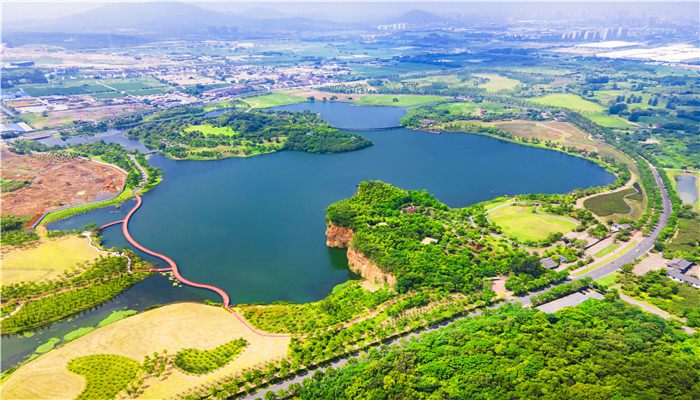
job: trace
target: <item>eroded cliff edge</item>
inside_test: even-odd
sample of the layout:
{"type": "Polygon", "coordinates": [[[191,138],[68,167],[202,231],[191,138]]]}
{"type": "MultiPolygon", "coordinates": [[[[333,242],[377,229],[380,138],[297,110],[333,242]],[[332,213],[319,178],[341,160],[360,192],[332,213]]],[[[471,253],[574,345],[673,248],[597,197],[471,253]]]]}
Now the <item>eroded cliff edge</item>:
{"type": "Polygon", "coordinates": [[[331,222],[327,222],[326,239],[327,246],[337,248],[347,248],[348,263],[350,270],[367,280],[380,284],[387,284],[391,287],[394,287],[397,281],[395,276],[389,273],[382,271],[380,267],[376,265],[351,245],[354,233],[351,229],[335,225],[331,222]]]}

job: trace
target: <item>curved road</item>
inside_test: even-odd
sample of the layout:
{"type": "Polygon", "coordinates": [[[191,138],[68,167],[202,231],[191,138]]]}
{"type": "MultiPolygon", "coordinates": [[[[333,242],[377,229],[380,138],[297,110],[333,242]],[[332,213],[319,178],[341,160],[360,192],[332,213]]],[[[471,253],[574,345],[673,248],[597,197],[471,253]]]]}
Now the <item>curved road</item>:
{"type": "MultiPolygon", "coordinates": [[[[652,231],[639,243],[628,252],[614,260],[582,275],[572,278],[573,281],[587,277],[597,280],[614,272],[624,265],[634,261],[650,251],[654,247],[654,243],[661,231],[666,226],[671,213],[671,202],[666,189],[655,167],[649,163],[662,197],[662,208],[659,221],[652,231]]],[[[337,368],[346,365],[349,360],[365,354],[365,350],[319,368],[308,371],[302,374],[272,385],[254,393],[242,397],[242,399],[249,400],[264,398],[268,392],[276,392],[283,389],[288,389],[293,383],[301,384],[306,378],[311,378],[316,371],[324,371],[329,368],[337,368]]],[[[438,329],[448,325],[458,320],[478,315],[482,311],[478,310],[469,314],[454,318],[434,326],[429,327],[389,341],[383,345],[400,345],[403,340],[421,335],[438,329]]],[[[524,307],[531,304],[531,297],[547,291],[550,287],[543,290],[511,299],[507,302],[520,302],[524,307]]],[[[493,308],[501,307],[501,303],[488,307],[493,308]]]]}

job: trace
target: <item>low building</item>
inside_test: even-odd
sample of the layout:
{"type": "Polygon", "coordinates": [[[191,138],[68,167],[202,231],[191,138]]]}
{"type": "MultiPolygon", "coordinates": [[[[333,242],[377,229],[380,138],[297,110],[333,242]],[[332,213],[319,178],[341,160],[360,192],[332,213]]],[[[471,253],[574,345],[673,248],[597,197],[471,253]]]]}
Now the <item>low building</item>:
{"type": "Polygon", "coordinates": [[[547,269],[554,269],[558,267],[559,263],[560,262],[556,261],[551,257],[550,257],[545,258],[540,260],[542,266],[547,269]]]}
{"type": "Polygon", "coordinates": [[[694,263],[685,259],[681,258],[675,258],[667,264],[668,267],[674,269],[678,270],[680,273],[684,274],[692,267],[694,263]]]}
{"type": "Polygon", "coordinates": [[[631,229],[631,226],[628,224],[613,224],[611,228],[611,232],[615,233],[618,232],[631,229]]]}
{"type": "Polygon", "coordinates": [[[696,288],[700,288],[700,279],[692,276],[681,273],[678,269],[673,268],[668,271],[667,276],[672,279],[676,281],[689,284],[696,288]]]}

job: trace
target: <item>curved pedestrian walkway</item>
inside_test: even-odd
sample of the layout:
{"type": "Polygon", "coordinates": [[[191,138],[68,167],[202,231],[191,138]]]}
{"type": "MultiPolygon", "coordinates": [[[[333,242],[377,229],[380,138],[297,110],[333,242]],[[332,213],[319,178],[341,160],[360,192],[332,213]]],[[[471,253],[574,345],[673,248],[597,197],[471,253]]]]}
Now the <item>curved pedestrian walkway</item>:
{"type": "Polygon", "coordinates": [[[230,296],[222,289],[212,285],[204,284],[191,281],[181,275],[177,265],[174,260],[167,256],[149,249],[135,240],[129,232],[128,225],[131,218],[140,207],[143,201],[140,195],[134,191],[136,202],[133,208],[131,209],[123,220],[116,221],[100,226],[101,229],[121,223],[123,235],[129,243],[141,251],[164,261],[169,265],[169,268],[160,268],[154,269],[161,272],[166,271],[171,271],[176,279],[180,282],[186,285],[211,291],[217,294],[222,298],[223,308],[233,314],[244,325],[253,332],[261,336],[270,337],[286,337],[289,335],[267,333],[260,331],[255,328],[245,319],[233,310],[230,306],[230,296]]]}

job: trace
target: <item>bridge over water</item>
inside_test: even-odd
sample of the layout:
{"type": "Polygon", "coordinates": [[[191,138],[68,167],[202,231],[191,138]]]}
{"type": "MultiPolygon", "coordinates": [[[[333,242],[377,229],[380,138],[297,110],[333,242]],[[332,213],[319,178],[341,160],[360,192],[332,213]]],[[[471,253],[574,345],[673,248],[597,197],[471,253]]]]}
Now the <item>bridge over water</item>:
{"type": "Polygon", "coordinates": [[[338,129],[342,131],[359,132],[371,132],[386,131],[404,128],[404,126],[400,125],[396,125],[398,126],[381,127],[373,128],[351,128],[336,127],[334,128],[338,129]]]}

